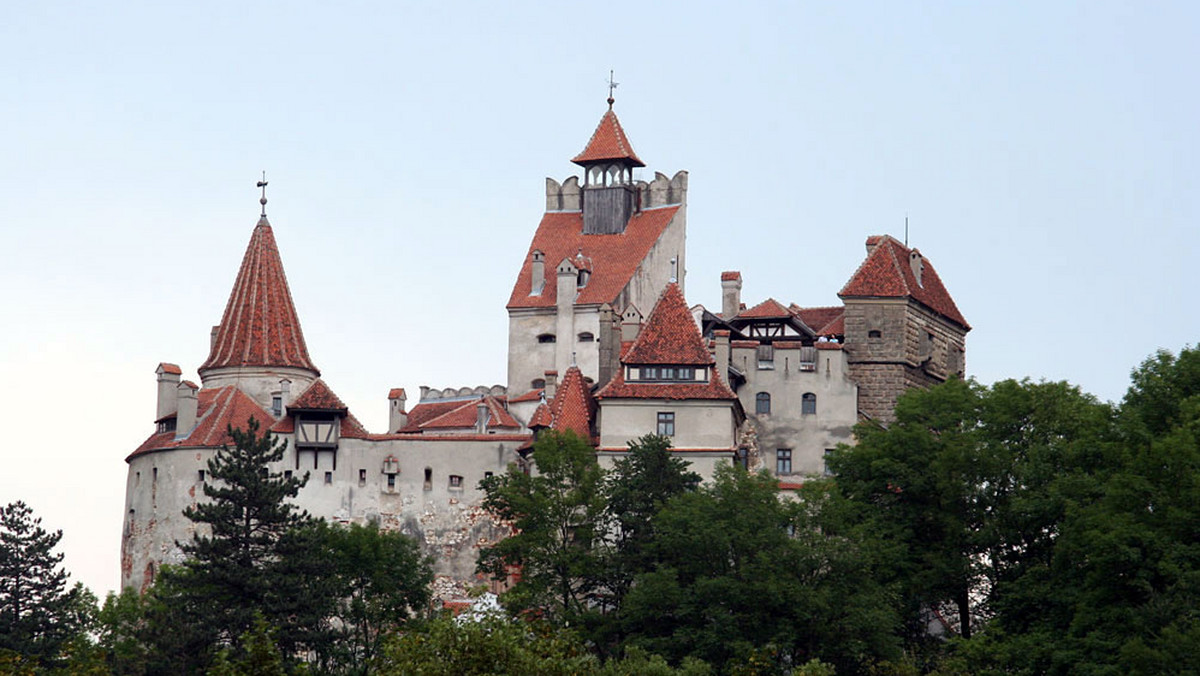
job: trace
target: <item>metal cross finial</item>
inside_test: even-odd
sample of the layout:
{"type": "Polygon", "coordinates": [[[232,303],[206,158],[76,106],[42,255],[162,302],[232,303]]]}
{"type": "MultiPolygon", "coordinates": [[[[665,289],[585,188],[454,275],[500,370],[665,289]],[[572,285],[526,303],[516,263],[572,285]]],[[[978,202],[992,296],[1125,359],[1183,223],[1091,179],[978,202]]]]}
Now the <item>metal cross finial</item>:
{"type": "Polygon", "coordinates": [[[615,88],[619,86],[619,83],[614,81],[614,71],[610,69],[610,76],[607,82],[609,89],[609,94],[607,102],[611,110],[615,100],[613,94],[615,88]]]}
{"type": "Polygon", "coordinates": [[[262,206],[262,211],[261,216],[266,218],[265,207],[267,203],[267,199],[265,195],[265,188],[267,187],[268,183],[265,176],[265,169],[262,173],[264,177],[257,183],[257,187],[262,188],[262,195],[260,199],[260,203],[262,206]]]}

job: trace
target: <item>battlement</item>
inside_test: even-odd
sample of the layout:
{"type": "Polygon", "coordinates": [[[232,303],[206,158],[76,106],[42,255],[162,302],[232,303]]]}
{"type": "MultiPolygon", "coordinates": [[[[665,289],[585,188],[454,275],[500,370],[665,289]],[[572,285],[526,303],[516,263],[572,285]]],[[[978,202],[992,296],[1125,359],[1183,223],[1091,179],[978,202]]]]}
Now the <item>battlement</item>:
{"type": "Polygon", "coordinates": [[[473,388],[469,387],[436,389],[426,386],[420,386],[420,402],[437,401],[445,401],[457,399],[475,399],[485,396],[506,396],[507,387],[501,385],[485,386],[481,385],[473,388]]]}
{"type": "MultiPolygon", "coordinates": [[[[633,187],[637,194],[640,208],[645,209],[681,204],[686,204],[686,197],[688,181],[688,172],[680,169],[672,178],[655,171],[655,178],[650,182],[636,181],[633,187]]],[[[546,177],[546,212],[572,211],[581,211],[583,189],[577,176],[570,176],[561,183],[552,178],[546,177]]]]}

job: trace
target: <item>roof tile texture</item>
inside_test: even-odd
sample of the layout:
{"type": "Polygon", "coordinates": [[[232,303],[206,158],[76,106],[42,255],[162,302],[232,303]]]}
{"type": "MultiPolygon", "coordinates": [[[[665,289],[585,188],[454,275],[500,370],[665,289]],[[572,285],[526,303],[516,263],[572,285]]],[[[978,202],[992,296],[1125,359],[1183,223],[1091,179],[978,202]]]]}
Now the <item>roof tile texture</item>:
{"type": "Polygon", "coordinates": [[[571,161],[579,165],[608,160],[624,160],[636,167],[646,166],[636,155],[615,113],[610,108],[603,116],[584,150],[571,161]]]}
{"type": "Polygon", "coordinates": [[[664,290],[640,331],[632,346],[621,358],[622,363],[633,364],[701,365],[713,364],[714,359],[707,349],[678,285],[671,283],[664,290]]]}
{"type": "Polygon", "coordinates": [[[251,416],[265,425],[273,422],[274,418],[247,395],[234,386],[201,390],[197,396],[197,425],[187,437],[176,439],[176,431],[151,434],[127,459],[152,451],[181,447],[219,447],[234,442],[227,432],[229,426],[245,429],[251,416]]]}
{"type": "Polygon", "coordinates": [[[246,366],[288,366],[318,371],[309,356],[297,314],[295,309],[271,226],[265,218],[260,219],[252,234],[208,358],[199,370],[246,366]]]}
{"type": "Polygon", "coordinates": [[[560,431],[571,430],[584,439],[591,439],[591,425],[595,409],[594,399],[580,369],[573,365],[567,371],[560,386],[556,390],[556,394],[551,405],[551,411],[553,420],[552,427],[560,431]]]}
{"type": "Polygon", "coordinates": [[[838,295],[842,298],[855,297],[910,297],[969,331],[970,327],[963,317],[928,259],[923,259],[924,266],[920,285],[918,283],[909,260],[910,253],[918,250],[908,248],[891,236],[870,236],[866,243],[875,247],[838,295]]]}

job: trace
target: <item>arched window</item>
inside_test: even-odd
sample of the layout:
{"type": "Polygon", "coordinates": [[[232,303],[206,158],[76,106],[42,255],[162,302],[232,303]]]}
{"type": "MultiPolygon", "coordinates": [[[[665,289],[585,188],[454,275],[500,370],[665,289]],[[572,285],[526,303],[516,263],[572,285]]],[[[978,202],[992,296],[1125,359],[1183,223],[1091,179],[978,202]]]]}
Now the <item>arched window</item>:
{"type": "Polygon", "coordinates": [[[595,339],[593,334],[589,332],[581,332],[578,336],[578,342],[594,342],[595,339]]]}
{"type": "Polygon", "coordinates": [[[556,343],[556,339],[555,334],[545,333],[537,336],[537,341],[542,344],[551,343],[556,343]]]}
{"type": "Polygon", "coordinates": [[[771,397],[769,393],[765,392],[760,392],[756,394],[756,403],[755,410],[756,414],[767,414],[771,413],[771,397]]]}
{"type": "Polygon", "coordinates": [[[816,415],[816,405],[817,399],[815,394],[810,392],[802,395],[802,404],[801,413],[805,415],[816,415]]]}
{"type": "Polygon", "coordinates": [[[536,378],[531,383],[531,388],[536,390],[537,389],[543,389],[545,386],[545,378],[536,378]]]}

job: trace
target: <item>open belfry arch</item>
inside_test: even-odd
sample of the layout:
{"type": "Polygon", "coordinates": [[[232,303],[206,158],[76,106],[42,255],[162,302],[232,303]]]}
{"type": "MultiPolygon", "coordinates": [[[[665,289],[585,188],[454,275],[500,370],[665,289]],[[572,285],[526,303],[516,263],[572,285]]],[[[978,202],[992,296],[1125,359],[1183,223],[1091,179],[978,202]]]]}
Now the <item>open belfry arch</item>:
{"type": "Polygon", "coordinates": [[[266,179],[260,181],[262,211],[252,230],[220,322],[211,330],[209,356],[197,367],[198,385],[176,363],[158,363],[153,431],[129,456],[121,556],[121,585],[145,589],[162,565],[181,561],[177,542],[191,539],[195,527],[181,512],[204,498],[207,462],[229,439],[228,427],[245,428],[252,418],[289,445],[275,472],[310,477],[295,501],[311,514],[336,522],[372,523],[411,535],[435,561],[435,596],[456,600],[484,581],[474,574],[477,548],[509,534],[481,508],[480,480],[514,466],[528,470],[532,442],[545,430],[569,430],[592,442],[604,463],[620,456],[627,442],[650,432],[669,436],[677,453],[707,477],[720,462],[738,462],[776,474],[785,490],[824,470],[824,452],[841,442],[852,442],[851,426],[865,417],[887,421],[902,390],[938,382],[965,370],[965,335],[970,329],[927,258],[887,235],[867,238],[868,256],[840,291],[841,305],[805,308],[768,298],[748,307],[741,301],[742,273],[722,273],[720,310],[686,305],[687,171],[638,178],[645,167],[614,111],[611,88],[607,111],[573,160],[583,176],[546,180],[545,207],[517,273],[508,302],[507,385],[421,388],[414,406],[403,387],[387,391],[388,428],[370,433],[327,383],[309,354],[266,206],[266,179]]]}

